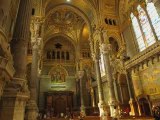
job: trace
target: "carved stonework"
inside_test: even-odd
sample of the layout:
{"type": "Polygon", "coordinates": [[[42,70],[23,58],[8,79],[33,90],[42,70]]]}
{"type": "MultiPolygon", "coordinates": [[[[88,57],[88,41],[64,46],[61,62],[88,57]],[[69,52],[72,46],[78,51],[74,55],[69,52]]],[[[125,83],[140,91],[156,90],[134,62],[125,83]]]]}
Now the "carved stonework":
{"type": "Polygon", "coordinates": [[[101,119],[103,120],[107,120],[107,119],[109,115],[109,110],[107,108],[106,104],[104,102],[100,101],[98,104],[100,115],[101,119]]]}
{"type": "Polygon", "coordinates": [[[4,96],[3,94],[0,110],[0,119],[3,120],[24,120],[24,116],[25,110],[26,102],[28,99],[28,94],[22,93],[13,93],[9,92],[9,93],[4,92],[4,96]]]}
{"type": "Polygon", "coordinates": [[[84,71],[78,71],[77,76],[79,79],[82,79],[84,75],[84,71]]]}
{"type": "Polygon", "coordinates": [[[55,11],[51,14],[49,16],[45,22],[46,22],[46,26],[45,27],[46,31],[49,27],[51,27],[55,26],[54,27],[64,31],[68,30],[69,31],[73,29],[74,29],[75,26],[80,24],[83,23],[83,19],[75,13],[72,11],[68,9],[60,9],[56,11],[55,11]]]}
{"type": "Polygon", "coordinates": [[[103,45],[102,43],[100,48],[102,53],[105,54],[109,54],[107,53],[111,52],[112,48],[111,44],[107,44],[103,43],[103,45]]]}
{"type": "Polygon", "coordinates": [[[30,100],[29,100],[28,104],[27,102],[26,111],[25,120],[37,120],[38,114],[38,110],[37,103],[33,100],[34,101],[30,100]]]}

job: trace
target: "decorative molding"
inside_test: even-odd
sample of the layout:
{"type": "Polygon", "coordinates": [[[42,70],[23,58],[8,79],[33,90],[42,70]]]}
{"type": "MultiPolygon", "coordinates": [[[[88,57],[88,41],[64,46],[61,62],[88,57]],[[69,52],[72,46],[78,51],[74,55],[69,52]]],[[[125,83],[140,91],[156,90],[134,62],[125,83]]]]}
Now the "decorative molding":
{"type": "Polygon", "coordinates": [[[140,66],[138,65],[145,63],[143,62],[147,62],[150,58],[157,56],[159,57],[160,55],[160,43],[158,40],[158,42],[149,47],[145,50],[141,52],[135,56],[130,60],[126,62],[125,61],[125,65],[126,69],[130,69],[136,66],[140,66]]]}

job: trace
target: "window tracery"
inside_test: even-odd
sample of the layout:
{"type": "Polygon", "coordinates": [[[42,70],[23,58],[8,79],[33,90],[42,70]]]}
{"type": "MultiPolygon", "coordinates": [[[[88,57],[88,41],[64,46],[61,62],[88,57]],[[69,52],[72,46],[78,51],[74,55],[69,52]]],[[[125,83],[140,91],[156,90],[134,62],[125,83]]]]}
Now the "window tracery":
{"type": "Polygon", "coordinates": [[[145,38],[144,43],[145,41],[146,47],[147,47],[153,44],[153,42],[154,44],[156,40],[155,39],[153,32],[149,23],[149,21],[145,12],[141,6],[139,4],[137,8],[139,14],[139,18],[142,28],[142,30],[144,34],[145,38]]]}
{"type": "Polygon", "coordinates": [[[150,2],[149,4],[148,2],[145,11],[139,4],[137,7],[138,14],[137,18],[132,12],[130,15],[131,20],[137,42],[138,43],[139,51],[143,51],[144,50],[148,47],[155,43],[157,38],[158,38],[159,41],[160,39],[160,18],[155,7],[153,2],[150,2]]]}
{"type": "Polygon", "coordinates": [[[139,50],[142,51],[146,48],[143,38],[140,28],[140,26],[139,26],[137,18],[132,14],[134,13],[131,13],[131,18],[134,31],[136,37],[137,43],[138,41],[139,50]]]}
{"type": "Polygon", "coordinates": [[[147,11],[151,20],[153,26],[155,30],[158,40],[160,40],[160,17],[157,12],[156,7],[155,9],[154,3],[150,2],[152,3],[147,3],[147,11]]]}

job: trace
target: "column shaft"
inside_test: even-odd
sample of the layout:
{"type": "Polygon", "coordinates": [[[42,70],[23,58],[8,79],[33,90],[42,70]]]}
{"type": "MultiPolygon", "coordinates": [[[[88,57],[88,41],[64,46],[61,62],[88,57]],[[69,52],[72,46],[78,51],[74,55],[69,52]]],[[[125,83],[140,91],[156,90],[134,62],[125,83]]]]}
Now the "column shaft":
{"type": "Polygon", "coordinates": [[[11,42],[11,51],[13,55],[14,67],[16,71],[15,76],[15,77],[20,78],[26,79],[26,70],[27,58],[26,60],[27,54],[27,50],[29,38],[30,25],[31,15],[32,5],[32,1],[30,0],[21,0],[20,3],[17,19],[14,32],[12,41],[11,42]]]}
{"type": "Polygon", "coordinates": [[[31,93],[31,99],[37,101],[37,87],[38,73],[38,49],[36,45],[34,47],[33,45],[32,54],[32,60],[31,75],[31,80],[29,81],[29,85],[31,93]]]}
{"type": "Polygon", "coordinates": [[[95,65],[96,75],[97,83],[98,91],[99,101],[98,105],[100,113],[101,120],[107,120],[109,116],[108,115],[107,107],[105,101],[104,102],[104,97],[102,83],[101,75],[99,63],[99,59],[98,55],[93,54],[94,63],[95,65]]]}
{"type": "Polygon", "coordinates": [[[0,117],[1,120],[24,120],[25,112],[24,113],[27,99],[28,101],[29,96],[28,87],[26,79],[26,68],[27,60],[26,62],[27,53],[27,49],[29,37],[30,23],[31,14],[32,6],[32,0],[21,0],[20,3],[18,12],[17,19],[15,26],[15,30],[13,34],[13,38],[11,41],[11,53],[12,51],[14,65],[15,71],[14,77],[12,81],[8,83],[5,89],[4,94],[2,98],[2,104],[0,112],[1,112],[0,117]]]}
{"type": "Polygon", "coordinates": [[[119,108],[114,108],[117,107],[118,103],[115,96],[114,86],[111,68],[110,60],[109,56],[109,52],[111,52],[111,46],[109,43],[108,45],[104,43],[102,43],[101,47],[101,51],[104,57],[104,62],[106,74],[108,83],[109,95],[109,104],[110,108],[111,116],[117,118],[117,114],[116,117],[114,113],[112,113],[116,110],[115,109],[117,110],[119,108]]]}
{"type": "Polygon", "coordinates": [[[86,115],[85,110],[84,97],[85,97],[84,92],[85,92],[84,89],[85,85],[83,84],[85,83],[84,80],[84,71],[78,71],[79,76],[78,74],[80,82],[80,93],[81,107],[81,115],[84,116],[86,115]]]}

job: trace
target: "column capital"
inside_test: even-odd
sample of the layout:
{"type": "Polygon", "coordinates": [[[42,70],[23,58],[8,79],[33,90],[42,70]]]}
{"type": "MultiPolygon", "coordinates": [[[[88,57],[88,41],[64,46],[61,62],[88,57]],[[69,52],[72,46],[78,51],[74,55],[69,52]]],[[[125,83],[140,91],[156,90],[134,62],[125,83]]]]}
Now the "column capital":
{"type": "Polygon", "coordinates": [[[96,55],[96,53],[92,53],[92,57],[93,61],[99,61],[100,57],[101,56],[97,53],[96,55]]]}
{"type": "Polygon", "coordinates": [[[32,17],[31,21],[31,25],[35,24],[40,25],[42,25],[43,24],[45,20],[44,17],[40,16],[35,16],[33,17],[32,17]]]}
{"type": "Polygon", "coordinates": [[[77,72],[77,77],[80,79],[82,79],[84,75],[84,71],[82,70],[81,70],[77,72]]]}
{"type": "Polygon", "coordinates": [[[31,38],[31,41],[32,49],[39,49],[41,44],[42,40],[41,38],[31,38]]]}
{"type": "Polygon", "coordinates": [[[44,21],[45,20],[41,17],[36,16],[32,18],[31,23],[30,29],[31,31],[31,37],[36,37],[37,38],[41,37],[41,27],[44,21]]]}
{"type": "Polygon", "coordinates": [[[102,43],[100,49],[103,55],[104,54],[108,54],[111,50],[112,48],[111,44],[102,43]]]}

